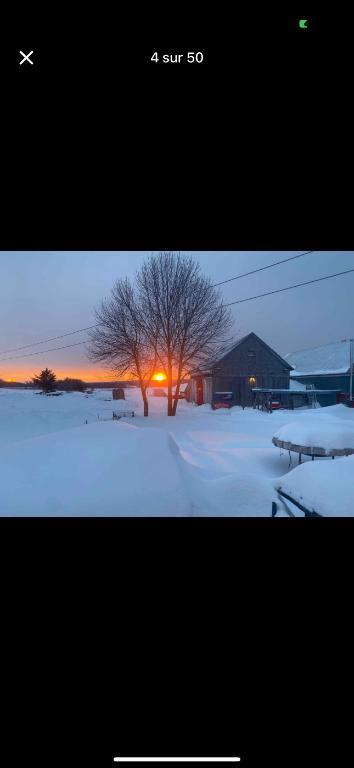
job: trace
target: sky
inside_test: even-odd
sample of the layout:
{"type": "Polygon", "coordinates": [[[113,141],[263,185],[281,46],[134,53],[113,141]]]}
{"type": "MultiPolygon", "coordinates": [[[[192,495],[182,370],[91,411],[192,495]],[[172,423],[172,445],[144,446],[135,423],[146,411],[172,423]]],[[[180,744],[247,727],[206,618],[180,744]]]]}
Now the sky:
{"type": "MultiPolygon", "coordinates": [[[[94,307],[104,298],[108,297],[115,279],[127,276],[132,278],[151,251],[30,252],[0,251],[0,379],[26,381],[45,367],[53,369],[58,377],[73,376],[90,381],[110,378],[108,370],[87,360],[85,344],[53,352],[45,352],[52,347],[84,341],[88,334],[82,333],[35,347],[11,352],[7,351],[94,324],[94,307]],[[30,357],[23,356],[34,352],[41,352],[30,357]]],[[[354,273],[232,306],[235,339],[253,331],[281,355],[354,336],[354,273]]],[[[221,286],[220,291],[225,302],[235,301],[344,270],[354,268],[354,251],[317,251],[306,256],[221,286]]],[[[216,283],[296,254],[302,251],[193,251],[189,251],[199,262],[204,273],[216,283]]]]}

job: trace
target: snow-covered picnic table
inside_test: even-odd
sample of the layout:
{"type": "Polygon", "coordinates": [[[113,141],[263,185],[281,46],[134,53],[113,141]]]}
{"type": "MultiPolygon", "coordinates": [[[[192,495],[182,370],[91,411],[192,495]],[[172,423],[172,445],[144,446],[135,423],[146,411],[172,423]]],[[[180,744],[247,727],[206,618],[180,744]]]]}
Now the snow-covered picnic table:
{"type": "Polygon", "coordinates": [[[309,462],[297,467],[274,484],[279,501],[273,503],[273,515],[284,508],[284,500],[288,513],[297,515],[295,509],[300,509],[305,515],[318,516],[334,516],[345,517],[354,516],[354,456],[340,458],[334,462],[319,461],[314,463],[309,462]],[[295,502],[295,508],[291,505],[295,502]]]}
{"type": "Polygon", "coordinates": [[[316,457],[323,457],[348,456],[354,453],[354,425],[349,425],[345,423],[340,419],[327,420],[323,422],[319,421],[318,417],[312,418],[309,416],[307,422],[304,421],[292,422],[281,427],[274,435],[272,440],[273,444],[282,449],[298,453],[300,464],[302,455],[310,455],[313,459],[316,457]]]}

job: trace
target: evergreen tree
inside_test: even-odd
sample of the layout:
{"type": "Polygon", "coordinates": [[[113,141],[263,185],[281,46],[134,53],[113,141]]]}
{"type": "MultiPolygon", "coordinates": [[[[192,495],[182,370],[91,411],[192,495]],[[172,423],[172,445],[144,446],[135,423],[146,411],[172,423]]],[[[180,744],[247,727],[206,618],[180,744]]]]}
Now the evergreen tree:
{"type": "Polygon", "coordinates": [[[32,380],[36,387],[40,388],[45,393],[51,392],[55,390],[56,380],[56,376],[52,370],[47,368],[42,370],[40,374],[32,378],[32,380]]]}

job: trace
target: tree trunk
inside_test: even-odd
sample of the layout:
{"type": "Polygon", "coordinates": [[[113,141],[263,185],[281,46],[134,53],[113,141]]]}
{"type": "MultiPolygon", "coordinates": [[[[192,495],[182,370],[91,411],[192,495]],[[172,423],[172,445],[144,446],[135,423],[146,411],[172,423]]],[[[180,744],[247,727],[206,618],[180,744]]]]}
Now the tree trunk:
{"type": "Polygon", "coordinates": [[[168,401],[167,414],[168,416],[172,416],[174,415],[173,411],[172,394],[172,388],[169,384],[168,386],[168,401]]]}
{"type": "Polygon", "coordinates": [[[172,392],[172,367],[169,363],[168,366],[168,374],[167,378],[168,388],[168,392],[167,415],[170,416],[176,415],[173,413],[172,392]]]}
{"type": "Polygon", "coordinates": [[[148,415],[149,410],[147,392],[147,385],[143,378],[141,375],[141,373],[138,359],[135,361],[136,365],[141,393],[144,405],[144,417],[147,417],[148,415]]]}
{"type": "Polygon", "coordinates": [[[177,408],[178,402],[178,397],[180,390],[180,386],[182,378],[182,369],[181,360],[180,362],[177,377],[175,393],[173,405],[173,414],[175,417],[177,408]]]}
{"type": "Polygon", "coordinates": [[[142,395],[144,406],[144,417],[148,417],[149,412],[149,408],[148,399],[146,393],[146,391],[142,390],[142,395]]]}
{"type": "Polygon", "coordinates": [[[175,417],[177,408],[178,402],[178,398],[180,387],[180,381],[178,381],[176,385],[175,396],[174,395],[173,408],[173,414],[175,417]]]}

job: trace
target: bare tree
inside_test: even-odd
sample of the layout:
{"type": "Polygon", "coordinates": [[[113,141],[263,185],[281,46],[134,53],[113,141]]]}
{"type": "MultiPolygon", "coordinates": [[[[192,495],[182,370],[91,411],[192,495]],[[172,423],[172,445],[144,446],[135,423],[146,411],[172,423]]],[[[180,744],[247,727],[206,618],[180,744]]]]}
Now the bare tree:
{"type": "Polygon", "coordinates": [[[212,285],[210,279],[202,276],[199,264],[192,257],[170,252],[163,252],[149,258],[138,273],[137,282],[139,289],[139,302],[144,319],[146,335],[155,346],[157,357],[167,377],[168,396],[167,413],[172,416],[176,414],[180,385],[184,376],[194,368],[208,362],[226,342],[226,334],[232,324],[231,313],[223,305],[219,293],[212,285]],[[173,398],[172,388],[174,376],[176,380],[175,394],[173,398]]]}
{"type": "Polygon", "coordinates": [[[112,371],[121,377],[128,373],[138,380],[144,405],[144,416],[148,416],[148,399],[147,390],[156,367],[156,345],[153,341],[153,333],[148,337],[145,331],[140,308],[137,302],[134,287],[129,280],[116,280],[110,298],[103,301],[95,312],[97,327],[91,330],[89,335],[91,340],[89,351],[90,359],[108,364],[112,371]]]}

